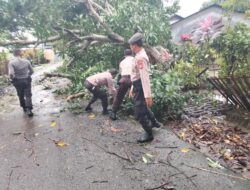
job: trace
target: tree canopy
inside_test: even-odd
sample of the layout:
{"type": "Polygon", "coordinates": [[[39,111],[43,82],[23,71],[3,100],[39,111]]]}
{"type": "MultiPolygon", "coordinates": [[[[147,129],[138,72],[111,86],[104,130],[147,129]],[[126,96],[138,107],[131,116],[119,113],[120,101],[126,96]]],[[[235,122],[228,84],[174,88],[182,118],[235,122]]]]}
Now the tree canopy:
{"type": "MultiPolygon", "coordinates": [[[[95,46],[100,47],[110,45],[114,48],[118,45],[126,46],[127,39],[137,30],[143,32],[147,44],[152,46],[165,44],[171,37],[169,21],[170,16],[178,10],[178,4],[176,3],[170,7],[164,7],[161,0],[129,0],[125,1],[119,0],[32,0],[0,0],[0,13],[1,17],[0,24],[0,46],[19,45],[23,46],[31,44],[37,44],[45,42],[57,42],[57,47],[72,58],[81,57],[85,51],[95,46]],[[38,40],[28,40],[22,35],[24,31],[33,34],[38,40]]],[[[152,54],[157,55],[157,51],[152,54]]]]}

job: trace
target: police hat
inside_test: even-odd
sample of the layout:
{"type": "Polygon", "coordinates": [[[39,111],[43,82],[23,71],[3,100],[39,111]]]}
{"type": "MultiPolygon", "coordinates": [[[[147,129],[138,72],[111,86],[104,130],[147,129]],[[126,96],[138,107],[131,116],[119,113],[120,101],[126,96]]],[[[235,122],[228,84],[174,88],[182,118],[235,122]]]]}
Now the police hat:
{"type": "Polygon", "coordinates": [[[143,34],[142,34],[138,32],[139,33],[136,33],[130,38],[128,42],[129,44],[133,44],[143,39],[143,34]]]}

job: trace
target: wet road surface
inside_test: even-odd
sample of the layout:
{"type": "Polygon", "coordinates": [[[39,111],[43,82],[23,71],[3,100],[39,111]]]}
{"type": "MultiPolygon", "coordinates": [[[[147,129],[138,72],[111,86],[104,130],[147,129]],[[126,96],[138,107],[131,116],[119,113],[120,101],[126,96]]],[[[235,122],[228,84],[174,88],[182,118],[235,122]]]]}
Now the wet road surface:
{"type": "MultiPolygon", "coordinates": [[[[250,181],[229,177],[224,175],[240,176],[231,171],[211,168],[208,167],[206,157],[191,145],[180,140],[170,131],[165,129],[155,130],[155,141],[142,147],[134,142],[142,131],[139,125],[131,118],[124,120],[113,122],[100,114],[101,110],[99,104],[95,108],[94,114],[86,114],[74,115],[68,111],[62,112],[66,104],[65,100],[54,96],[52,92],[54,88],[44,91],[44,86],[39,83],[38,78],[46,71],[55,69],[57,65],[40,68],[34,77],[33,90],[33,99],[35,116],[31,119],[24,115],[20,108],[14,91],[11,91],[12,96],[1,97],[0,103],[1,107],[0,114],[0,190],[104,190],[132,190],[155,189],[165,183],[168,188],[173,187],[178,190],[249,190],[250,186],[250,181]],[[210,170],[214,172],[224,173],[219,175],[205,171],[198,170],[189,166],[210,170]],[[61,146],[57,146],[58,141],[61,146]]],[[[58,79],[51,79],[56,87],[58,79]]]]}

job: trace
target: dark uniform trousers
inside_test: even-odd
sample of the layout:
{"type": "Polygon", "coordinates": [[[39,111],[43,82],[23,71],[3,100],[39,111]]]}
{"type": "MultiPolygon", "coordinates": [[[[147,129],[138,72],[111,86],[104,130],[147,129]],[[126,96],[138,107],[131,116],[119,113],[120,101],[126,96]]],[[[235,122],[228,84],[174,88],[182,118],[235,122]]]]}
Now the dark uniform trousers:
{"type": "Polygon", "coordinates": [[[157,121],[152,111],[147,107],[143,91],[141,80],[138,80],[133,82],[134,103],[135,107],[135,114],[136,118],[140,123],[145,131],[148,133],[152,133],[152,128],[153,126],[157,121]]]}
{"type": "Polygon", "coordinates": [[[88,81],[86,79],[85,83],[85,87],[93,94],[93,96],[89,103],[87,107],[89,107],[95,102],[99,99],[101,100],[102,104],[103,110],[106,111],[108,107],[108,96],[106,92],[105,91],[105,90],[100,89],[100,87],[95,86],[88,81]]]}
{"type": "Polygon", "coordinates": [[[124,77],[123,75],[119,81],[119,86],[117,90],[117,94],[113,103],[112,110],[115,112],[117,112],[120,106],[121,105],[126,94],[130,88],[132,84],[130,77],[130,75],[124,75],[124,77]]]}
{"type": "Polygon", "coordinates": [[[13,84],[16,89],[19,98],[20,104],[20,106],[24,108],[25,109],[31,109],[33,108],[32,104],[32,100],[31,83],[31,78],[26,78],[22,79],[15,79],[13,80],[13,84]]]}

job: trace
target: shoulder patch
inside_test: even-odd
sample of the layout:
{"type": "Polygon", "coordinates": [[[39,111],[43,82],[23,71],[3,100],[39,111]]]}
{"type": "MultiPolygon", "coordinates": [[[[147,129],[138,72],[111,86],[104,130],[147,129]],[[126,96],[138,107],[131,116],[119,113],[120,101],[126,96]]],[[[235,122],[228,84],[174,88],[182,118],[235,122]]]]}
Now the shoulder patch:
{"type": "Polygon", "coordinates": [[[144,67],[144,63],[143,59],[140,59],[136,61],[136,65],[137,65],[139,69],[143,69],[144,67]]]}

